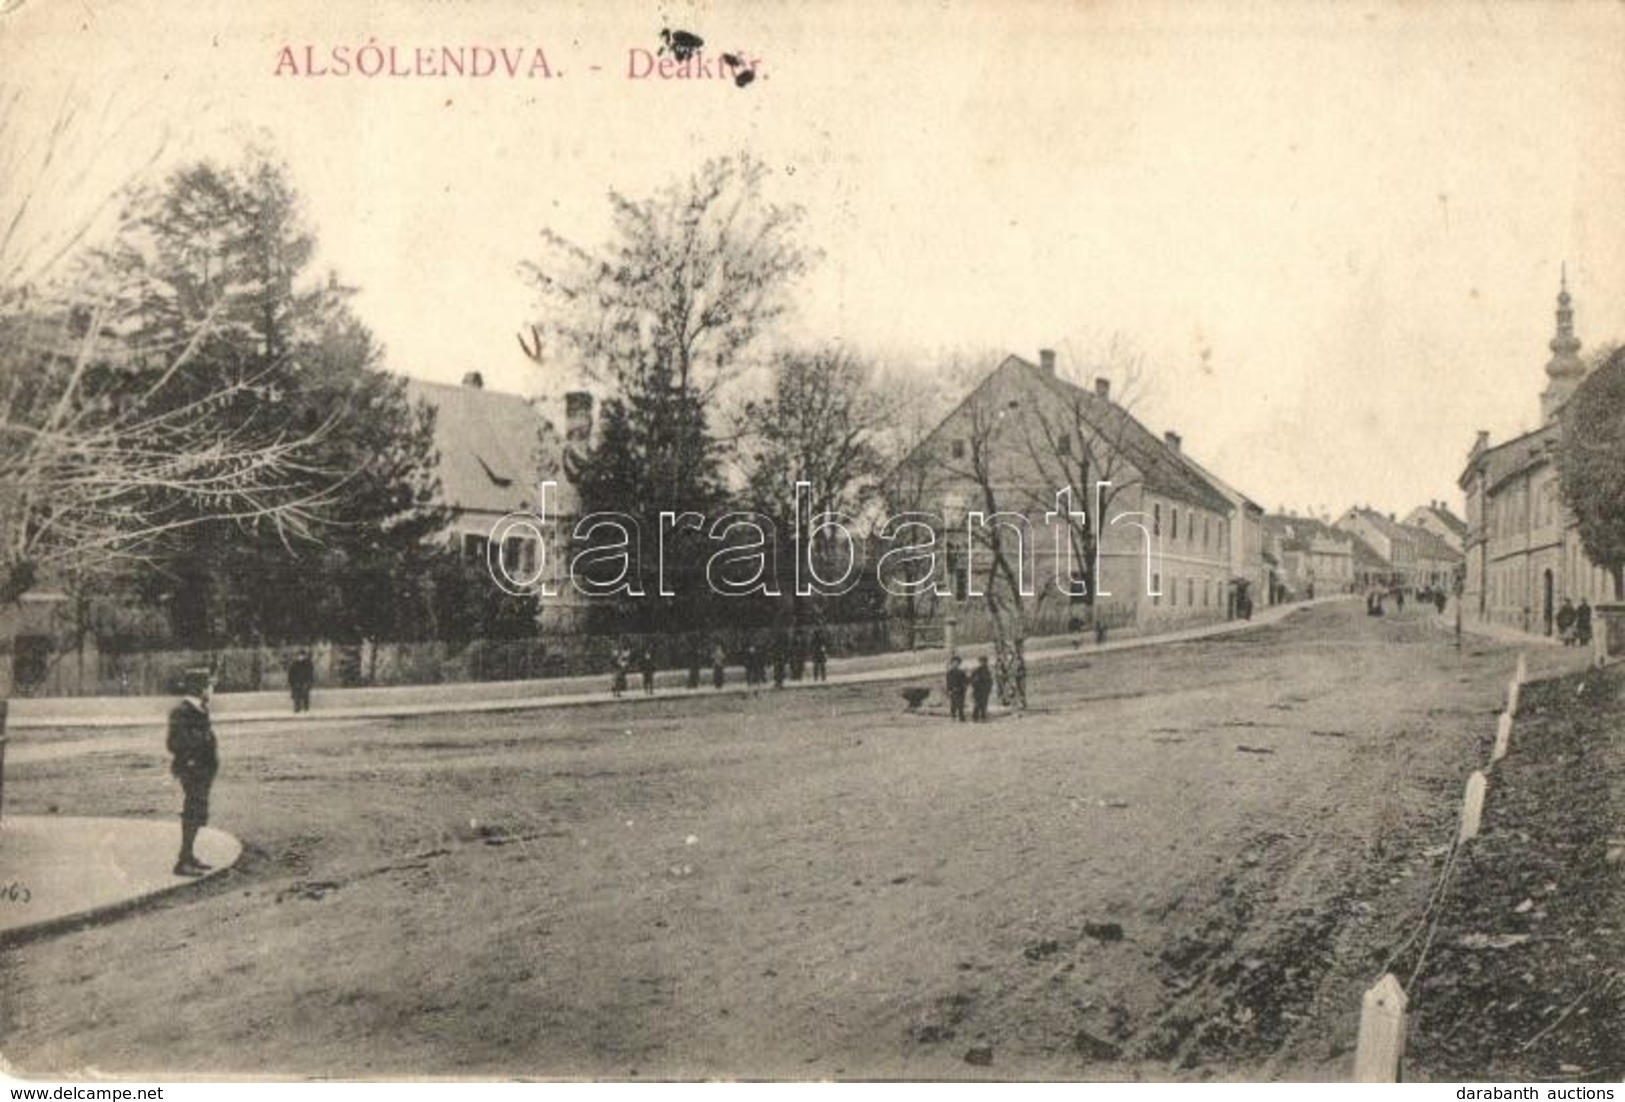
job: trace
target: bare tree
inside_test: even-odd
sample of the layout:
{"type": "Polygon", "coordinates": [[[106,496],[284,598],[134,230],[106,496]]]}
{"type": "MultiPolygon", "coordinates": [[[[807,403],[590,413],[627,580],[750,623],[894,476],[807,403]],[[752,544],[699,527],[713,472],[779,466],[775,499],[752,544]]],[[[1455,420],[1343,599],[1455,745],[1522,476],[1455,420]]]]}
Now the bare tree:
{"type": "Polygon", "coordinates": [[[974,392],[961,409],[964,449],[962,457],[944,462],[942,472],[961,484],[969,484],[975,499],[966,506],[983,515],[984,524],[967,524],[969,536],[967,571],[975,578],[978,556],[981,560],[981,595],[993,628],[998,683],[1002,702],[1019,713],[1027,708],[1025,645],[1029,628],[1030,616],[1025,557],[1030,542],[998,520],[1009,515],[1024,493],[1012,477],[1010,460],[1020,446],[1019,437],[1011,431],[1016,423],[988,392],[974,392]]]}
{"type": "MultiPolygon", "coordinates": [[[[99,205],[50,238],[27,233],[31,211],[71,166],[63,163],[80,120],[68,107],[32,145],[20,134],[21,102],[14,94],[0,101],[0,159],[19,182],[0,215],[0,444],[0,595],[14,600],[40,577],[65,577],[143,557],[155,543],[177,530],[217,520],[271,525],[288,539],[309,533],[339,485],[334,477],[314,478],[313,454],[332,422],[295,434],[274,418],[241,415],[245,405],[272,408],[280,396],[254,372],[217,375],[206,389],[195,386],[199,373],[187,370],[221,321],[209,310],[156,362],[138,363],[119,329],[120,310],[116,290],[69,262],[102,214],[99,205]]],[[[9,691],[10,662],[0,661],[0,690],[9,691]]]]}
{"type": "Polygon", "coordinates": [[[782,352],[771,363],[771,392],[764,400],[748,402],[736,415],[735,453],[741,462],[752,496],[759,504],[788,503],[794,482],[803,481],[810,485],[808,504],[812,515],[838,511],[856,514],[875,491],[884,466],[879,437],[897,413],[893,397],[876,387],[872,367],[847,351],[829,348],[811,352],[782,352]]]}
{"type": "Polygon", "coordinates": [[[1020,445],[1032,464],[1036,479],[1021,487],[1023,505],[1029,510],[1052,511],[1057,490],[1069,489],[1074,509],[1055,518],[1065,528],[1073,562],[1078,568],[1085,626],[1095,627],[1100,580],[1096,575],[1098,552],[1115,503],[1138,490],[1143,475],[1135,459],[1138,439],[1143,432],[1130,411],[1144,398],[1145,355],[1124,336],[1116,333],[1092,350],[1081,353],[1069,347],[1066,364],[1058,366],[1056,376],[1044,376],[1051,392],[1047,401],[1023,410],[1020,445]]]}
{"type": "Polygon", "coordinates": [[[695,393],[702,402],[751,366],[747,354],[762,335],[791,308],[790,284],[806,270],[809,258],[793,236],[801,216],[799,208],[771,203],[762,195],[767,167],[747,154],[708,161],[688,179],[642,201],[610,192],[615,227],[610,241],[594,252],[551,230],[543,230],[543,256],[522,268],[540,292],[541,323],[537,345],[526,346],[527,355],[543,355],[542,343],[563,361],[605,386],[626,394],[656,387],[695,393]]]}

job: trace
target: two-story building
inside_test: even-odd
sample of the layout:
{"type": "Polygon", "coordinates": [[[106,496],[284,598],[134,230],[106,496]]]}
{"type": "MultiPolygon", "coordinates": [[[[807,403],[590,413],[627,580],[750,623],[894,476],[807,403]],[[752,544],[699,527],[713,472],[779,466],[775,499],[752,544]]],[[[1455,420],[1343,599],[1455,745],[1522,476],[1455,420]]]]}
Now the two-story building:
{"type": "Polygon", "coordinates": [[[1416,507],[1400,521],[1405,525],[1422,528],[1441,540],[1459,554],[1463,552],[1467,528],[1466,522],[1459,517],[1442,501],[1432,501],[1425,505],[1416,507]]]}
{"type": "Polygon", "coordinates": [[[1171,433],[1159,438],[1111,397],[1109,380],[1099,377],[1091,390],[1058,376],[1052,351],[1042,350],[1037,364],[1012,354],[996,366],[900,465],[899,471],[928,472],[921,507],[939,511],[943,521],[945,583],[953,595],[933,612],[965,624],[977,621],[976,575],[987,559],[965,527],[972,513],[1017,512],[1025,517],[1032,531],[1028,561],[1032,579],[1028,619],[1034,633],[1064,630],[1083,615],[1078,598],[1064,595],[1059,584],[1080,574],[1065,520],[1056,513],[1056,492],[1072,486],[1074,507],[1085,512],[1099,544],[1092,613],[1099,623],[1146,625],[1224,619],[1235,612],[1237,591],[1262,576],[1262,539],[1245,535],[1263,513],[1242,494],[1220,484],[1185,454],[1181,438],[1171,433]]]}
{"type": "Polygon", "coordinates": [[[1386,515],[1368,507],[1352,507],[1334,523],[1334,527],[1357,536],[1376,552],[1385,568],[1369,579],[1369,585],[1410,587],[1416,584],[1418,557],[1418,536],[1416,531],[1408,529],[1391,514],[1386,515]]]}
{"type": "Polygon", "coordinates": [[[441,505],[451,514],[444,536],[470,563],[492,565],[490,542],[494,534],[501,542],[500,561],[512,579],[544,582],[559,594],[542,601],[543,627],[572,627],[580,605],[575,589],[567,583],[570,530],[580,509],[568,472],[570,462],[590,445],[594,401],[589,393],[573,391],[563,396],[562,405],[555,410],[549,401],[486,388],[479,372],[468,372],[459,386],[410,378],[405,381],[409,398],[432,408],[441,505]],[[525,517],[525,522],[498,527],[504,517],[525,517]],[[544,481],[553,482],[545,507],[542,498],[544,481]],[[562,435],[555,426],[560,419],[566,425],[562,435]]]}
{"type": "Polygon", "coordinates": [[[1353,536],[1313,517],[1273,514],[1265,517],[1264,522],[1271,536],[1279,566],[1277,574],[1277,599],[1328,595],[1352,591],[1355,583],[1355,553],[1353,536]]]}
{"type": "Polygon", "coordinates": [[[1547,385],[1541,396],[1541,426],[1493,447],[1486,432],[1479,432],[1458,482],[1466,496],[1465,569],[1462,600],[1466,615],[1547,636],[1553,633],[1556,610],[1564,598],[1597,602],[1613,599],[1611,578],[1586,555],[1575,520],[1562,502],[1556,454],[1562,431],[1561,413],[1586,373],[1574,327],[1572,300],[1564,280],[1557,299],[1556,332],[1549,345],[1552,355],[1545,367],[1547,385]]]}

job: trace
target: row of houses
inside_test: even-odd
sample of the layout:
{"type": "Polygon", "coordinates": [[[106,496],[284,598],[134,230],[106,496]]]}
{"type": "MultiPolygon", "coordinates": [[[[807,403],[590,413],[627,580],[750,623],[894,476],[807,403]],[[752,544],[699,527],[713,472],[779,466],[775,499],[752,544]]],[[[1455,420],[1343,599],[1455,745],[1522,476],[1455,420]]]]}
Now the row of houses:
{"type": "Polygon", "coordinates": [[[1462,572],[1465,523],[1440,500],[1413,509],[1403,520],[1365,506],[1351,508],[1335,520],[1275,513],[1265,518],[1269,556],[1274,567],[1274,600],[1376,589],[1454,592],[1462,572]]]}
{"type": "MultiPolygon", "coordinates": [[[[927,473],[913,484],[917,500],[904,501],[899,478],[888,483],[890,504],[937,514],[940,585],[931,600],[909,609],[925,634],[948,620],[969,626],[977,617],[978,550],[966,527],[969,512],[979,510],[1022,513],[1033,527],[1026,549],[1038,623],[1060,629],[1085,615],[1118,625],[1226,618],[1268,594],[1261,506],[1189,456],[1175,432],[1156,436],[1112,397],[1108,379],[1087,390],[1057,375],[1053,353],[1045,349],[1036,363],[1013,354],[994,366],[899,467],[927,473]],[[1056,540],[1055,491],[1073,484],[1078,505],[1093,510],[1094,483],[1109,479],[1110,516],[1144,518],[1144,524],[1101,525],[1097,590],[1087,602],[1063,598],[1056,580],[1080,572],[1056,540]],[[990,465],[991,483],[981,486],[971,473],[972,450],[990,465]],[[986,510],[989,491],[999,505],[986,510]]],[[[541,535],[552,548],[564,548],[579,511],[570,486],[569,471],[593,441],[593,398],[584,391],[571,391],[553,403],[485,388],[479,374],[470,373],[459,386],[410,380],[409,393],[434,408],[442,497],[454,516],[448,535],[469,559],[484,560],[497,521],[511,514],[544,514],[548,525],[507,534],[500,555],[518,577],[536,573],[560,593],[543,604],[544,626],[560,627],[576,621],[583,601],[566,583],[567,557],[554,550],[539,561],[541,535]],[[542,478],[557,483],[544,511],[540,498],[542,478]]],[[[876,559],[881,549],[870,539],[865,558],[876,559]]]]}

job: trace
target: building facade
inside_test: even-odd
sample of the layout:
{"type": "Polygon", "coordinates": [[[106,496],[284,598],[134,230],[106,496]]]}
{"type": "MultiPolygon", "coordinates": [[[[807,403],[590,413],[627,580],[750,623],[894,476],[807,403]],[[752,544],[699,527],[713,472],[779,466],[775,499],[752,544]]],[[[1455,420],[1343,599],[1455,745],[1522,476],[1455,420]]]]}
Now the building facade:
{"type": "Polygon", "coordinates": [[[921,443],[892,476],[889,494],[897,502],[896,486],[911,480],[903,472],[925,472],[917,487],[918,508],[940,514],[944,600],[936,602],[930,615],[963,625],[977,622],[981,603],[976,594],[987,557],[965,525],[974,513],[1021,513],[1031,533],[1028,560],[1032,597],[1024,606],[1032,634],[1069,630],[1084,620],[1115,626],[1148,626],[1223,619],[1236,613],[1236,595],[1262,577],[1262,541],[1256,530],[1262,511],[1241,493],[1221,485],[1185,454],[1178,434],[1157,437],[1112,398],[1106,378],[1088,390],[1057,376],[1052,352],[1043,351],[1037,364],[1013,355],[998,364],[921,443]],[[1099,567],[1091,603],[1062,592],[1066,582],[1079,576],[1065,520],[1057,512],[1056,493],[1069,486],[1099,541],[1099,567]],[[1110,482],[1100,511],[1096,483],[1110,482]]]}
{"type": "Polygon", "coordinates": [[[569,535],[580,508],[568,473],[572,462],[591,444],[593,401],[587,392],[570,392],[556,410],[547,401],[485,388],[480,374],[470,371],[459,386],[407,378],[408,397],[435,410],[434,433],[441,503],[451,515],[443,537],[471,563],[493,566],[498,558],[511,578],[548,584],[558,595],[541,601],[543,628],[573,627],[581,606],[574,587],[568,584],[569,535]],[[526,524],[499,528],[500,521],[515,514],[529,518],[526,524]],[[542,483],[552,482],[544,508],[542,483]],[[564,433],[556,431],[557,420],[564,421],[564,433]],[[494,534],[501,547],[489,546],[494,534]]]}
{"type": "Polygon", "coordinates": [[[1264,523],[1270,535],[1278,564],[1275,601],[1324,596],[1351,591],[1355,585],[1355,553],[1353,536],[1315,518],[1274,514],[1264,517],[1264,523]]]}
{"type": "Polygon", "coordinates": [[[1548,383],[1541,395],[1541,426],[1493,447],[1486,432],[1479,432],[1458,482],[1466,497],[1465,567],[1462,600],[1466,616],[1542,635],[1553,634],[1556,610],[1565,598],[1594,603],[1612,598],[1612,583],[1606,572],[1590,561],[1580,541],[1575,521],[1561,500],[1556,450],[1561,437],[1561,411],[1586,373],[1573,323],[1573,306],[1564,280],[1557,300],[1556,332],[1549,345],[1552,355],[1545,368],[1548,383]]]}

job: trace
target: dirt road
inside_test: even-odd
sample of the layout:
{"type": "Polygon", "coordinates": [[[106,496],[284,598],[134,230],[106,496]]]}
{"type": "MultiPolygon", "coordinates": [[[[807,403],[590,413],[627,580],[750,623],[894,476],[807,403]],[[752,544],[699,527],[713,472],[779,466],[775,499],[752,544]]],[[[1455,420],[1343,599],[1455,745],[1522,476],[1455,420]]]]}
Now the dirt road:
{"type": "MultiPolygon", "coordinates": [[[[0,1049],[19,1071],[337,1076],[1119,1078],[1345,1077],[1359,996],[1421,911],[1454,822],[1462,779],[1484,756],[1514,652],[1471,640],[1462,652],[1427,618],[1370,620],[1353,603],[1309,609],[1254,633],[1038,666],[1031,688],[1037,714],[976,726],[902,714],[897,685],[433,720],[256,726],[226,731],[215,819],[249,846],[241,867],[216,884],[108,923],[15,945],[0,959],[0,1049]]],[[[16,811],[169,817],[177,806],[155,730],[149,748],[85,739],[36,734],[6,784],[16,811]]]]}

